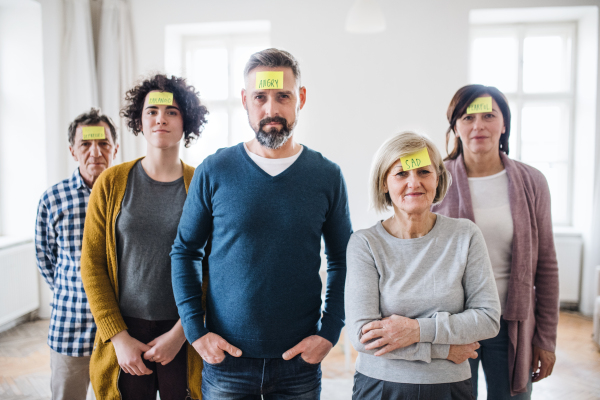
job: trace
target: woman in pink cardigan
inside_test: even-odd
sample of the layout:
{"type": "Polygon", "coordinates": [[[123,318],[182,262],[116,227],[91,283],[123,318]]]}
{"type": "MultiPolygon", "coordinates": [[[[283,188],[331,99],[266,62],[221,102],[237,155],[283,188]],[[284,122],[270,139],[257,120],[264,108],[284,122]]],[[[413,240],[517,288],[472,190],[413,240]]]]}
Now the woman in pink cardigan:
{"type": "Polygon", "coordinates": [[[477,398],[477,382],[479,362],[483,365],[488,391],[488,399],[531,399],[531,382],[536,382],[550,375],[555,362],[555,351],[558,316],[558,271],[553,238],[549,189],[546,179],[541,172],[532,167],[509,158],[510,111],[506,98],[497,88],[480,85],[468,85],[458,90],[448,107],[447,116],[450,126],[446,134],[447,150],[450,139],[454,138],[454,148],[445,160],[445,164],[453,179],[453,183],[442,203],[433,207],[432,211],[449,217],[469,219],[477,224],[484,236],[492,264],[501,303],[501,328],[497,337],[480,342],[479,359],[470,359],[474,394],[477,398]]]}

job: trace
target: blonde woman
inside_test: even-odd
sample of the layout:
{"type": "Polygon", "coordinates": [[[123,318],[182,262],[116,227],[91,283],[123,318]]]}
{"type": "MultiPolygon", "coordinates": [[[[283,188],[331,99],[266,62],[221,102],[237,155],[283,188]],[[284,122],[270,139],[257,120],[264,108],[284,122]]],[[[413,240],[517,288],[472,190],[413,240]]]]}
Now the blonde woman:
{"type": "Polygon", "coordinates": [[[382,145],[375,158],[370,181],[371,199],[377,212],[393,208],[393,215],[370,228],[354,232],[347,248],[348,267],[345,292],[346,322],[349,337],[358,352],[352,399],[384,399],[389,400],[409,398],[430,399],[472,399],[469,358],[476,357],[477,341],[495,336],[499,328],[500,306],[489,259],[482,234],[474,223],[467,220],[449,218],[430,212],[431,205],[442,201],[451,183],[451,179],[436,148],[430,140],[418,134],[407,132],[395,136],[382,145]]]}

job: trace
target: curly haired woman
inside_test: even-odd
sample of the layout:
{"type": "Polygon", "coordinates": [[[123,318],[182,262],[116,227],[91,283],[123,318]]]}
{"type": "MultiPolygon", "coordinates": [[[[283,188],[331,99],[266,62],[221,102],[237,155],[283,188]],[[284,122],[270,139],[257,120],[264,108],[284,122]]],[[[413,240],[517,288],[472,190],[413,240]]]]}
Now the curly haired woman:
{"type": "Polygon", "coordinates": [[[181,161],[179,155],[181,139],[188,146],[198,138],[206,122],[207,108],[201,104],[196,90],[183,79],[158,74],[145,80],[126,93],[127,106],[120,112],[135,135],[142,133],[147,143],[146,157],[112,167],[101,175],[90,197],[82,247],[81,266],[82,279],[98,329],[90,365],[90,374],[96,397],[100,399],[156,399],[157,390],[163,400],[191,398],[201,398],[201,359],[193,349],[187,345],[175,302],[171,282],[171,267],[169,255],[194,169],[181,161]]]}

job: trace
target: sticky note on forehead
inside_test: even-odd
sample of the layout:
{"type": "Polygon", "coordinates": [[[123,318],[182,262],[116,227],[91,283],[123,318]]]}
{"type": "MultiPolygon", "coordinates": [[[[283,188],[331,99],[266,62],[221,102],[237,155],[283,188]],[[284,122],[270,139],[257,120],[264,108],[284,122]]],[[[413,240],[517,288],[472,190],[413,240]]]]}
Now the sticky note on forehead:
{"type": "Polygon", "coordinates": [[[148,103],[152,105],[172,105],[173,103],[173,93],[167,92],[152,92],[150,93],[149,94],[149,98],[148,103]]]}
{"type": "Polygon", "coordinates": [[[486,97],[480,97],[475,99],[468,107],[466,113],[469,114],[488,112],[492,112],[492,99],[491,95],[486,97]]]}
{"type": "Polygon", "coordinates": [[[412,154],[400,158],[404,172],[410,170],[427,166],[431,164],[428,152],[427,147],[425,147],[420,150],[412,154]]]}
{"type": "Polygon", "coordinates": [[[106,129],[102,126],[84,126],[82,128],[83,140],[89,140],[106,139],[105,130],[106,129]]]}
{"type": "Polygon", "coordinates": [[[256,73],[256,89],[283,89],[283,71],[264,71],[256,73]]]}

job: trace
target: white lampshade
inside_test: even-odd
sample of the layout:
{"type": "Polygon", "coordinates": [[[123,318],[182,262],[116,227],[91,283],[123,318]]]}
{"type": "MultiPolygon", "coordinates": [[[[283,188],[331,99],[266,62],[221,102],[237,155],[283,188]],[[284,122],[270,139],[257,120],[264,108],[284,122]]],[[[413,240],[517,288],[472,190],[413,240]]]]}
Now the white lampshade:
{"type": "Polygon", "coordinates": [[[346,31],[354,33],[375,33],[384,31],[386,26],[384,15],[380,6],[378,0],[355,0],[348,14],[346,21],[346,31]]]}

